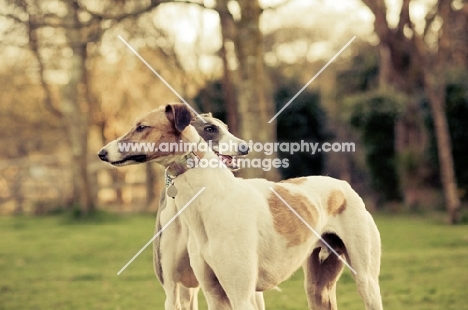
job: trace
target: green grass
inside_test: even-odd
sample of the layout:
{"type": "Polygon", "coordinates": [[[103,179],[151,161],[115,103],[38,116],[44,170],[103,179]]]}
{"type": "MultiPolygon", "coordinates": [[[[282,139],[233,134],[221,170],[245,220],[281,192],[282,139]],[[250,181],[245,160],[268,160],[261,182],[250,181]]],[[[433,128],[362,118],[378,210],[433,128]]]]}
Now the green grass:
{"type": "MultiPolygon", "coordinates": [[[[138,215],[123,217],[113,215],[101,216],[93,220],[73,221],[63,215],[37,218],[21,217],[0,217],[0,309],[163,309],[164,293],[153,274],[151,248],[145,250],[120,276],[116,274],[133,255],[152,237],[155,217],[138,215]]],[[[466,294],[468,290],[468,226],[449,227],[434,219],[382,216],[376,218],[382,236],[383,248],[382,270],[380,278],[384,307],[390,309],[466,309],[466,294]]],[[[291,279],[281,285],[282,292],[270,291],[265,294],[267,309],[307,309],[301,272],[297,272],[291,279]]],[[[363,304],[358,295],[349,271],[345,270],[338,285],[338,300],[341,310],[363,309],[363,304]]],[[[202,300],[200,309],[207,309],[202,300]]]]}

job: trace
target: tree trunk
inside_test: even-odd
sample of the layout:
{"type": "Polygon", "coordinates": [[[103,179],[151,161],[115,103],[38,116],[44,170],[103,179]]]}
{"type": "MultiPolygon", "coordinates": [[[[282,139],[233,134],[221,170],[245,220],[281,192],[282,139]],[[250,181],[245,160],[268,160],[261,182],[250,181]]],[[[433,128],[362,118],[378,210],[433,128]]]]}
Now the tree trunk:
{"type": "Polygon", "coordinates": [[[228,50],[229,45],[235,49],[234,43],[236,40],[236,26],[233,17],[229,12],[226,0],[218,0],[216,10],[219,14],[220,20],[222,39],[222,43],[220,51],[223,64],[223,70],[222,87],[223,95],[227,117],[227,123],[231,132],[235,135],[239,135],[238,118],[236,106],[238,106],[236,87],[239,80],[236,68],[231,68],[228,57],[232,56],[229,52],[236,52],[228,50]]]}
{"type": "Polygon", "coordinates": [[[69,19],[73,21],[73,27],[66,29],[66,35],[73,53],[70,58],[69,83],[62,88],[62,97],[63,113],[66,123],[72,155],[71,165],[72,169],[73,195],[73,203],[78,203],[84,216],[95,209],[90,183],[88,171],[88,126],[89,120],[88,113],[89,109],[86,97],[87,93],[86,64],[87,53],[86,48],[86,43],[81,36],[80,23],[78,19],[78,10],[77,3],[73,1],[67,2],[69,19]]]}
{"type": "Polygon", "coordinates": [[[385,44],[381,43],[380,45],[379,43],[379,57],[380,55],[379,64],[379,87],[387,90],[390,84],[391,68],[391,52],[389,47],[385,44]]]}
{"type": "MultiPolygon", "coordinates": [[[[446,77],[445,72],[449,68],[448,57],[451,51],[451,44],[450,31],[452,19],[451,14],[451,1],[447,0],[442,0],[437,3],[439,16],[442,21],[442,26],[439,32],[437,53],[432,56],[428,50],[420,50],[423,59],[425,63],[423,71],[424,85],[429,100],[434,127],[437,145],[439,165],[439,169],[448,216],[449,223],[452,224],[459,222],[459,217],[460,199],[458,195],[458,189],[454,167],[451,141],[445,109],[446,95],[446,77]]],[[[421,41],[418,46],[422,46],[421,41]]]]}
{"type": "MultiPolygon", "coordinates": [[[[273,114],[271,113],[273,104],[271,100],[267,102],[264,92],[265,90],[265,81],[263,55],[263,39],[259,22],[262,10],[257,0],[239,0],[238,2],[241,9],[241,18],[237,23],[237,37],[235,43],[239,67],[238,66],[239,74],[238,95],[237,100],[238,102],[237,111],[239,122],[239,134],[244,140],[263,143],[276,141],[276,123],[269,124],[268,121],[273,114]]],[[[265,171],[260,168],[243,169],[240,174],[245,177],[265,177],[276,181],[279,177],[278,171],[271,166],[271,170],[265,171]]],[[[262,160],[268,157],[263,153],[255,153],[249,157],[262,160]]]]}
{"type": "Polygon", "coordinates": [[[450,224],[456,224],[459,220],[459,214],[460,200],[458,195],[457,184],[454,167],[451,142],[447,120],[444,107],[445,105],[446,84],[442,73],[437,74],[433,73],[425,72],[425,88],[429,100],[437,144],[439,168],[446,206],[450,224]]]}
{"type": "Polygon", "coordinates": [[[447,58],[451,51],[451,39],[450,34],[453,24],[451,0],[441,0],[436,3],[437,12],[428,12],[426,29],[422,34],[418,34],[413,28],[413,24],[410,19],[409,9],[411,0],[404,0],[402,4],[399,23],[396,29],[390,29],[386,19],[386,6],[384,0],[362,0],[371,10],[375,16],[375,31],[380,39],[380,45],[389,45],[392,62],[391,70],[397,73],[396,78],[400,77],[403,83],[395,83],[397,79],[393,79],[392,83],[399,85],[401,89],[406,89],[406,93],[416,86],[416,78],[421,76],[424,83],[424,88],[429,100],[437,144],[440,176],[450,223],[456,223],[459,219],[458,212],[460,201],[457,191],[457,183],[454,168],[451,143],[446,114],[444,109],[446,92],[445,70],[449,67],[447,58]],[[427,31],[435,17],[439,17],[442,22],[442,28],[437,32],[438,38],[438,46],[436,51],[425,43],[427,31]],[[413,37],[409,41],[403,34],[405,26],[413,30],[413,37]],[[413,63],[412,70],[404,70],[405,56],[413,63]],[[428,14],[434,14],[430,19],[428,14]]]}

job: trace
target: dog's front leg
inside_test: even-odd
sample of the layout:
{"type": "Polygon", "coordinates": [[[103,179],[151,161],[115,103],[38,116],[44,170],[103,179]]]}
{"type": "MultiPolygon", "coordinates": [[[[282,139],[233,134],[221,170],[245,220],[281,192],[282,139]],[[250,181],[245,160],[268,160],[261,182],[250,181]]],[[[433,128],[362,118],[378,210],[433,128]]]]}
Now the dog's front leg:
{"type": "Polygon", "coordinates": [[[233,310],[251,310],[264,309],[263,300],[258,301],[255,290],[255,280],[250,278],[257,273],[253,270],[249,270],[249,273],[242,272],[242,266],[239,264],[234,264],[231,266],[225,265],[223,266],[228,268],[218,268],[215,273],[219,275],[218,279],[221,287],[223,288],[233,310]]]}
{"type": "Polygon", "coordinates": [[[255,295],[255,300],[256,306],[258,310],[265,310],[265,304],[264,299],[263,292],[256,292],[255,295]]]}
{"type": "Polygon", "coordinates": [[[182,309],[181,307],[179,293],[179,286],[177,283],[173,282],[171,283],[167,283],[164,287],[165,292],[166,296],[165,303],[165,310],[178,310],[182,309]]]}
{"type": "Polygon", "coordinates": [[[181,309],[186,310],[198,310],[198,292],[199,288],[186,288],[185,286],[181,285],[179,287],[179,295],[180,299],[181,309]]]}
{"type": "MultiPolygon", "coordinates": [[[[187,250],[188,230],[177,217],[160,235],[154,242],[154,263],[156,274],[164,289],[166,297],[165,304],[165,310],[198,310],[198,284],[191,269],[187,250]]],[[[166,199],[165,191],[163,191],[156,222],[156,233],[162,230],[162,229],[177,212],[173,199],[166,199]]]]}
{"type": "Polygon", "coordinates": [[[180,283],[172,282],[164,284],[164,288],[166,295],[165,306],[164,310],[198,310],[198,292],[199,288],[187,288],[180,283]]]}
{"type": "Polygon", "coordinates": [[[236,240],[227,240],[224,238],[208,238],[211,242],[206,247],[210,249],[205,251],[206,255],[205,258],[208,265],[210,265],[219,283],[228,299],[233,310],[254,310],[258,309],[255,295],[258,272],[258,264],[257,266],[258,257],[256,251],[256,240],[254,230],[246,228],[242,230],[229,229],[227,226],[226,231],[235,231],[235,235],[236,240]]]}
{"type": "Polygon", "coordinates": [[[221,286],[213,270],[207,263],[198,249],[193,239],[189,238],[188,247],[190,255],[190,263],[203,291],[209,310],[232,310],[229,300],[225,292],[221,286]]]}

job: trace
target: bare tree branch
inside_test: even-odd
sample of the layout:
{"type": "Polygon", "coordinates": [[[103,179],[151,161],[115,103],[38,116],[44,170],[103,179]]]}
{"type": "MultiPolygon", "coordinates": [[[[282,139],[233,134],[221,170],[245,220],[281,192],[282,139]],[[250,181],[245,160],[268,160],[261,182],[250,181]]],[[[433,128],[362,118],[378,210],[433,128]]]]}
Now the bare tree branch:
{"type": "Polygon", "coordinates": [[[402,34],[404,30],[404,28],[407,24],[411,29],[411,23],[409,11],[409,5],[411,1],[412,0],[403,0],[402,6],[400,12],[400,16],[399,21],[397,27],[397,32],[402,34]]]}
{"type": "MultiPolygon", "coordinates": [[[[53,14],[46,14],[42,15],[36,14],[29,14],[28,13],[29,17],[35,16],[35,22],[34,27],[37,28],[51,27],[54,28],[67,28],[69,29],[74,28],[76,29],[77,27],[71,24],[61,22],[59,17],[53,14]]],[[[0,16],[11,19],[20,24],[28,25],[28,20],[23,20],[17,16],[9,13],[7,14],[0,13],[0,16]]],[[[91,20],[78,26],[78,28],[84,28],[88,27],[94,20],[91,20]]]]}
{"type": "Polygon", "coordinates": [[[29,38],[30,48],[34,55],[38,63],[39,70],[39,74],[41,85],[44,91],[44,104],[47,109],[54,115],[60,118],[63,116],[62,112],[57,108],[53,104],[50,86],[48,84],[45,79],[44,73],[45,71],[44,65],[39,51],[37,33],[37,28],[34,27],[34,22],[30,19],[29,23],[28,32],[29,38]]]}
{"type": "Polygon", "coordinates": [[[7,13],[9,14],[4,14],[0,13],[0,16],[2,16],[13,20],[18,23],[25,24],[28,22],[26,21],[24,21],[17,16],[7,13]]]}
{"type": "Polygon", "coordinates": [[[387,41],[389,38],[389,34],[390,30],[386,16],[387,12],[387,8],[384,0],[362,0],[363,3],[371,10],[375,17],[374,28],[381,41],[387,41]]]}
{"type": "Polygon", "coordinates": [[[130,13],[118,14],[111,14],[101,13],[90,10],[84,5],[77,1],[79,8],[85,11],[95,18],[98,18],[107,20],[111,19],[113,20],[120,21],[126,18],[136,16],[147,12],[151,10],[159,5],[163,2],[166,2],[163,0],[151,0],[150,4],[147,6],[135,11],[130,13]]]}
{"type": "Polygon", "coordinates": [[[101,13],[90,10],[84,5],[78,2],[79,8],[85,11],[90,14],[94,18],[99,18],[103,20],[112,20],[118,22],[128,18],[140,16],[140,15],[148,12],[155,8],[161,4],[168,3],[175,3],[190,4],[199,6],[205,9],[212,9],[199,2],[187,1],[189,0],[183,1],[159,0],[151,0],[150,4],[147,6],[134,11],[130,13],[118,14],[111,14],[101,13]]]}
{"type": "Polygon", "coordinates": [[[198,6],[202,8],[207,9],[214,10],[214,8],[204,5],[204,3],[189,1],[190,0],[175,1],[171,1],[168,0],[164,1],[161,2],[165,3],[175,3],[190,4],[198,6]]]}
{"type": "Polygon", "coordinates": [[[262,8],[262,11],[275,10],[276,10],[292,2],[292,0],[286,0],[282,2],[275,5],[269,6],[262,8]]]}

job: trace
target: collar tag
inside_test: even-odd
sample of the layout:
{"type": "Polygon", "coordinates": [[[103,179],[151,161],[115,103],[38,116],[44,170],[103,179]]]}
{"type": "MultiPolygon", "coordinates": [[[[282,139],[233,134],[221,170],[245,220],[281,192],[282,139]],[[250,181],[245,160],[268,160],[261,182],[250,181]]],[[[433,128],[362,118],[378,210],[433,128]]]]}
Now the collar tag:
{"type": "Polygon", "coordinates": [[[177,189],[173,183],[167,188],[166,193],[167,195],[172,198],[175,199],[175,197],[177,194],[177,189]]]}
{"type": "Polygon", "coordinates": [[[174,199],[177,194],[177,189],[174,184],[174,178],[169,174],[167,170],[166,171],[165,176],[166,194],[170,197],[174,199]]]}
{"type": "MultiPolygon", "coordinates": [[[[193,160],[198,162],[203,155],[193,150],[185,155],[178,161],[173,162],[172,164],[167,167],[165,172],[166,194],[170,197],[174,198],[177,194],[177,189],[174,184],[174,179],[178,176],[184,173],[190,169],[194,167],[194,166],[188,164],[188,160],[193,160]]],[[[203,141],[201,137],[198,145],[203,141]]]]}

